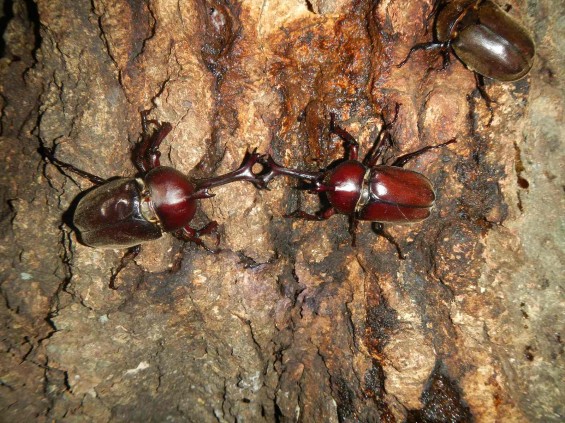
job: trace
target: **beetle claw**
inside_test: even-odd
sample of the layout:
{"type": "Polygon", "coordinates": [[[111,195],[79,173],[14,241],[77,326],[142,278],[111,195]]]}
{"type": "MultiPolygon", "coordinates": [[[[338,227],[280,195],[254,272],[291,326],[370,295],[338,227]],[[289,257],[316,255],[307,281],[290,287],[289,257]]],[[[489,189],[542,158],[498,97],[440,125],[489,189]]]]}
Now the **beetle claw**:
{"type": "Polygon", "coordinates": [[[192,242],[203,248],[207,251],[214,254],[218,254],[222,249],[216,248],[210,248],[199,238],[203,235],[211,234],[215,234],[216,238],[215,247],[219,246],[220,239],[220,235],[218,232],[218,225],[216,221],[210,221],[207,225],[200,229],[196,230],[191,227],[187,225],[187,226],[175,232],[174,235],[178,238],[183,241],[192,242]]]}
{"type": "Polygon", "coordinates": [[[398,256],[400,260],[405,260],[406,258],[401,249],[398,243],[393,236],[386,232],[382,223],[377,222],[373,222],[372,228],[374,232],[378,235],[382,237],[390,243],[396,250],[398,256]]]}

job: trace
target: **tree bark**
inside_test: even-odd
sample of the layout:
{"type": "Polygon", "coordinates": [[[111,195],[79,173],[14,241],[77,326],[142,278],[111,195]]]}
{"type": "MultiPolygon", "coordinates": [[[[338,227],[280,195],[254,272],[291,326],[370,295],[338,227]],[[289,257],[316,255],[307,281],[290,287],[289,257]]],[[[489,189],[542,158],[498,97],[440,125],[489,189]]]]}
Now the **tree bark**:
{"type": "Polygon", "coordinates": [[[506,422],[556,422],[565,419],[563,343],[563,107],[564,31],[559,2],[548,0],[512,0],[510,13],[532,31],[538,50],[530,76],[512,84],[489,81],[486,88],[493,101],[493,120],[475,85],[474,76],[456,57],[445,71],[434,54],[419,52],[402,68],[396,67],[414,44],[431,40],[430,1],[310,0],[136,0],[3,0],[0,110],[2,166],[0,177],[0,313],[2,332],[0,406],[2,421],[97,421],[506,422]],[[68,223],[73,201],[93,184],[44,161],[37,148],[54,148],[57,158],[103,178],[135,175],[130,150],[141,135],[140,111],[151,110],[150,117],[174,126],[161,148],[163,162],[197,179],[236,169],[246,150],[256,148],[288,166],[315,172],[343,156],[341,142],[329,133],[330,112],[360,143],[361,154],[368,151],[384,120],[391,121],[397,103],[401,108],[392,129],[394,142],[385,159],[455,138],[457,143],[425,154],[405,166],[426,175],[434,184],[437,199],[431,217],[419,224],[386,226],[407,259],[399,260],[394,244],[372,232],[370,223],[361,223],[353,248],[345,215],[318,222],[288,219],[283,216],[298,208],[312,212],[320,209],[319,197],[296,189],[296,182],[283,177],[273,181],[268,192],[240,182],[213,189],[215,197],[200,201],[195,228],[215,219],[220,224],[221,252],[214,254],[168,235],[143,247],[140,255],[117,275],[115,291],[107,286],[125,251],[96,249],[81,245],[68,223]]]}

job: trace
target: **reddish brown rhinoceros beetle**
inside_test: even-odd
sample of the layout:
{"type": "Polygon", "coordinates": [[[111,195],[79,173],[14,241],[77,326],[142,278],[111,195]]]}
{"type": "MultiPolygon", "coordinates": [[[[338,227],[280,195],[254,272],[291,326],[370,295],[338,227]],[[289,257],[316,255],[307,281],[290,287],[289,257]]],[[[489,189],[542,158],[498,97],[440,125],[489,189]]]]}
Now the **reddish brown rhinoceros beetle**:
{"type": "MultiPolygon", "coordinates": [[[[43,146],[39,149],[41,154],[60,169],[69,170],[91,181],[96,186],[79,199],[74,210],[72,223],[78,233],[79,240],[85,245],[100,248],[125,248],[134,247],[124,258],[130,259],[136,255],[142,243],[160,238],[166,232],[170,232],[180,240],[193,242],[213,252],[200,239],[201,235],[216,232],[218,222],[212,221],[201,229],[195,230],[189,225],[195,215],[198,200],[211,197],[210,188],[238,181],[249,181],[259,188],[265,187],[265,183],[253,173],[252,168],[261,158],[260,154],[247,152],[241,165],[237,170],[217,177],[193,180],[173,168],[160,165],[160,144],[172,129],[171,124],[146,119],[146,113],[142,113],[143,137],[134,149],[133,160],[139,172],[139,177],[121,178],[106,180],[55,158],[53,150],[43,146]],[[150,136],[148,132],[148,123],[154,124],[157,128],[150,136]]],[[[114,271],[111,286],[116,275],[125,266],[123,259],[119,267],[114,271]]],[[[220,242],[217,235],[216,245],[220,242]]]]}
{"type": "Polygon", "coordinates": [[[403,66],[409,59],[412,53],[418,50],[441,50],[444,60],[444,69],[449,63],[450,49],[471,70],[475,72],[478,88],[490,107],[490,100],[484,89],[484,83],[482,76],[502,81],[515,81],[526,75],[532,67],[535,50],[534,42],[526,29],[501,8],[491,0],[436,0],[432,14],[437,10],[435,21],[435,41],[428,43],[418,44],[411,48],[407,56],[398,66],[403,66]]]}
{"type": "Polygon", "coordinates": [[[347,158],[330,165],[325,171],[311,172],[282,167],[269,156],[261,158],[266,170],[262,177],[266,184],[274,177],[284,175],[300,179],[310,184],[307,189],[316,193],[325,194],[330,206],[313,214],[298,210],[286,216],[310,220],[325,220],[336,213],[348,215],[350,219],[350,232],[352,236],[352,245],[355,245],[355,232],[359,221],[373,221],[375,231],[386,238],[396,246],[400,257],[402,256],[397,244],[383,229],[382,223],[411,223],[426,219],[435,200],[435,196],[431,182],[422,174],[402,168],[408,161],[427,151],[456,142],[452,140],[441,144],[425,147],[417,151],[400,156],[390,165],[376,164],[388,146],[390,139],[388,129],[396,120],[399,105],[397,105],[395,118],[392,122],[384,124],[378,137],[362,162],[358,160],[359,143],[349,133],[334,123],[335,115],[331,115],[330,131],[343,139],[347,158]]]}
{"type": "Polygon", "coordinates": [[[491,0],[454,0],[450,1],[438,0],[433,8],[438,10],[435,22],[435,42],[419,44],[411,48],[407,57],[398,66],[404,65],[415,50],[440,50],[444,53],[445,64],[449,63],[449,49],[451,48],[457,57],[471,70],[486,77],[502,81],[515,81],[526,75],[532,67],[535,52],[535,48],[532,38],[526,29],[491,0]]]}

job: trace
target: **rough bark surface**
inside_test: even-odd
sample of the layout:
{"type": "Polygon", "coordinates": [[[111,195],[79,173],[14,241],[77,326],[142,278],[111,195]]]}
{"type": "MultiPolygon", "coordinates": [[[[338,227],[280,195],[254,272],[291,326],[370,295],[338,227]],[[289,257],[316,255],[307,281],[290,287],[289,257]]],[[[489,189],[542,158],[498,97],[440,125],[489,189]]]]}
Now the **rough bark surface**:
{"type": "Polygon", "coordinates": [[[3,32],[1,73],[0,274],[1,294],[0,421],[101,421],[506,422],[556,422],[565,419],[563,340],[563,77],[564,67],[562,3],[550,0],[510,0],[511,12],[533,32],[537,48],[535,65],[529,77],[516,83],[488,83],[487,90],[496,103],[491,127],[488,112],[475,87],[473,74],[456,60],[445,71],[425,71],[435,63],[431,54],[419,53],[403,68],[396,67],[414,43],[426,41],[425,18],[431,10],[431,1],[309,0],[4,0],[0,28],[3,32]],[[105,178],[135,174],[129,151],[140,135],[140,110],[152,110],[150,117],[172,123],[174,129],[162,146],[162,162],[198,178],[235,169],[247,148],[269,153],[285,165],[317,171],[343,155],[340,141],[328,133],[330,112],[368,149],[385,116],[391,119],[396,103],[401,103],[390,157],[455,138],[458,143],[423,155],[406,166],[427,175],[436,187],[437,201],[431,217],[420,224],[387,226],[407,258],[400,261],[393,246],[361,223],[356,246],[352,248],[344,215],[320,223],[283,218],[298,206],[313,213],[319,206],[318,197],[295,189],[296,182],[283,178],[273,181],[270,191],[259,191],[245,182],[214,189],[215,197],[201,202],[196,225],[217,219],[221,227],[221,252],[215,255],[169,236],[144,246],[140,255],[118,274],[114,291],[107,284],[124,251],[94,249],[81,245],[65,220],[74,199],[92,184],[45,162],[36,149],[56,146],[56,157],[105,178]]]}

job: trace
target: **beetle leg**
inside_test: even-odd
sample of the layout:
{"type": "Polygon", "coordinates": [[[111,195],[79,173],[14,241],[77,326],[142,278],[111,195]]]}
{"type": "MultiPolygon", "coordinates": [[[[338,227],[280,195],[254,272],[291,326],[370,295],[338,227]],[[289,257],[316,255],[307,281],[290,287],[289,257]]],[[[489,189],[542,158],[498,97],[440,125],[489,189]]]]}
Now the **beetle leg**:
{"type": "Polygon", "coordinates": [[[339,136],[344,142],[344,146],[347,156],[348,160],[358,160],[358,156],[359,144],[352,135],[348,133],[345,129],[335,124],[335,114],[331,112],[330,127],[330,133],[333,133],[339,136]]]}
{"type": "Polygon", "coordinates": [[[359,221],[360,220],[356,219],[355,214],[351,214],[349,220],[350,218],[350,221],[349,232],[352,238],[351,246],[354,247],[356,246],[356,234],[359,222],[359,221]]]}
{"type": "Polygon", "coordinates": [[[143,133],[141,141],[134,147],[133,156],[134,163],[141,173],[145,173],[154,168],[160,166],[160,155],[159,146],[172,129],[171,123],[166,122],[160,123],[155,120],[148,120],[147,117],[149,111],[141,112],[143,133]],[[154,124],[156,126],[156,130],[151,134],[149,134],[148,123],[154,124]]]}
{"type": "Polygon", "coordinates": [[[447,47],[443,49],[440,52],[442,56],[442,68],[440,69],[444,70],[451,65],[450,54],[449,50],[447,47]]]}
{"type": "Polygon", "coordinates": [[[63,169],[70,171],[88,180],[96,185],[100,185],[106,182],[106,180],[102,178],[85,171],[81,170],[70,164],[62,161],[56,158],[54,154],[54,149],[49,148],[42,145],[38,148],[38,151],[42,157],[46,159],[59,169],[60,172],[67,176],[62,170],[63,169]]]}
{"type": "Polygon", "coordinates": [[[378,222],[373,222],[372,224],[372,228],[375,233],[380,236],[384,238],[391,244],[396,248],[399,259],[404,260],[405,258],[400,248],[400,247],[394,238],[389,233],[385,231],[384,226],[382,223],[378,222]]]}
{"type": "Polygon", "coordinates": [[[494,116],[494,110],[492,107],[493,100],[490,97],[486,91],[485,83],[484,81],[484,77],[478,73],[474,72],[476,84],[476,86],[488,109],[490,114],[490,118],[486,126],[490,126],[493,120],[494,116]]]}
{"type": "Polygon", "coordinates": [[[408,54],[404,60],[395,66],[399,68],[403,66],[407,63],[413,53],[420,50],[430,51],[433,50],[438,50],[445,51],[449,54],[448,48],[450,47],[448,42],[437,43],[439,42],[430,42],[424,43],[417,44],[411,48],[408,54]]]}
{"type": "Polygon", "coordinates": [[[220,236],[217,231],[218,225],[216,221],[212,221],[202,228],[198,230],[193,228],[188,225],[174,233],[176,237],[184,241],[192,242],[200,246],[209,252],[215,254],[219,253],[220,249],[219,248],[211,249],[199,238],[203,235],[215,233],[216,235],[216,240],[215,247],[219,246],[220,236]]]}
{"type": "Polygon", "coordinates": [[[333,215],[336,213],[336,210],[332,207],[327,208],[327,209],[320,211],[315,214],[310,214],[300,210],[296,210],[290,214],[284,215],[284,217],[316,221],[320,221],[329,219],[333,215]]]}
{"type": "Polygon", "coordinates": [[[392,138],[388,130],[392,127],[397,120],[399,111],[401,104],[396,102],[395,108],[395,112],[394,117],[391,122],[386,122],[384,115],[381,115],[383,120],[383,125],[376,139],[371,148],[367,153],[363,161],[363,164],[368,167],[374,167],[382,154],[392,143],[392,138]]]}
{"type": "Polygon", "coordinates": [[[117,290],[117,287],[115,285],[115,281],[118,275],[130,262],[134,260],[141,250],[141,245],[130,247],[127,251],[122,257],[119,264],[114,271],[112,269],[109,285],[109,289],[117,290]]]}
{"type": "Polygon", "coordinates": [[[376,165],[378,160],[382,154],[387,148],[391,139],[390,134],[381,132],[371,148],[367,153],[363,161],[364,165],[370,168],[376,165]]]}
{"type": "Polygon", "coordinates": [[[384,125],[386,129],[388,129],[393,126],[396,122],[398,117],[399,111],[400,108],[402,104],[396,102],[395,107],[394,117],[390,122],[386,122],[386,121],[383,115],[383,117],[384,125]]]}
{"type": "Polygon", "coordinates": [[[427,31],[429,23],[434,17],[440,6],[443,2],[443,0],[434,0],[433,6],[432,9],[426,18],[426,31],[427,31]]]}
{"type": "Polygon", "coordinates": [[[403,167],[406,163],[424,153],[430,150],[442,147],[454,143],[456,143],[456,139],[453,139],[446,142],[440,144],[423,147],[423,148],[418,150],[411,153],[406,154],[399,157],[390,165],[392,166],[399,167],[403,167]]]}

